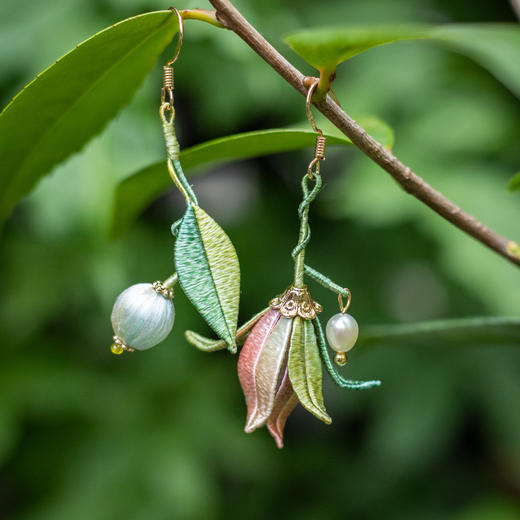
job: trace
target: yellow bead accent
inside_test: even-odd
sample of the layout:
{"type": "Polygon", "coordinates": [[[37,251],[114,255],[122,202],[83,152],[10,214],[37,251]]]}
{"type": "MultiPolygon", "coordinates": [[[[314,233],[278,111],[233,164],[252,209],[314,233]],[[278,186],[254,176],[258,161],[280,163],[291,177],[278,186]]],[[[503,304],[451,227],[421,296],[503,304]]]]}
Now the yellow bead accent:
{"type": "Polygon", "coordinates": [[[335,363],[340,366],[344,366],[345,365],[347,361],[347,357],[345,353],[343,352],[337,352],[334,358],[335,363]]]}
{"type": "Polygon", "coordinates": [[[120,344],[116,343],[113,343],[110,347],[110,351],[115,355],[120,355],[124,352],[124,348],[120,344]]]}

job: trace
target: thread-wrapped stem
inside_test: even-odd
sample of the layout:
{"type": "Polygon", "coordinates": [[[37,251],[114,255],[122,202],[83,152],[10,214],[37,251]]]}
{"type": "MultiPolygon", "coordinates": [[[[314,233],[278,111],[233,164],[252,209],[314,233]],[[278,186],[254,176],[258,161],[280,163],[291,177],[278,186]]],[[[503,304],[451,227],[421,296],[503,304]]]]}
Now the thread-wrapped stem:
{"type": "Polygon", "coordinates": [[[309,207],[306,206],[302,215],[300,215],[300,225],[299,240],[296,249],[299,249],[299,253],[294,257],[295,265],[294,286],[300,288],[304,286],[304,268],[305,246],[308,242],[310,238],[310,227],[308,223],[308,217],[309,207]]]}
{"type": "Polygon", "coordinates": [[[169,103],[163,103],[160,108],[160,114],[168,157],[167,165],[171,177],[177,187],[181,191],[187,202],[191,202],[198,205],[196,196],[186,178],[179,161],[180,151],[180,147],[175,132],[174,124],[175,110],[169,103]]]}
{"type": "Polygon", "coordinates": [[[329,278],[308,265],[304,265],[304,273],[309,276],[321,285],[326,288],[338,295],[347,298],[349,297],[350,291],[347,289],[337,284],[329,278]]]}
{"type": "Polygon", "coordinates": [[[312,180],[315,182],[313,189],[309,191],[308,182],[311,180],[307,174],[302,178],[302,185],[303,199],[298,209],[298,213],[300,220],[300,228],[299,239],[297,245],[292,252],[292,256],[295,262],[294,285],[299,288],[303,287],[304,271],[305,249],[310,240],[311,236],[310,226],[308,222],[309,207],[321,188],[322,182],[321,176],[317,174],[314,175],[312,180]]]}
{"type": "Polygon", "coordinates": [[[175,132],[174,124],[175,112],[174,108],[168,103],[165,102],[161,104],[159,112],[161,119],[163,128],[163,132],[168,156],[171,161],[178,160],[180,153],[180,147],[175,132]]]}
{"type": "Polygon", "coordinates": [[[178,280],[178,276],[176,272],[175,272],[165,280],[162,282],[163,286],[167,288],[171,288],[175,286],[178,280]]]}

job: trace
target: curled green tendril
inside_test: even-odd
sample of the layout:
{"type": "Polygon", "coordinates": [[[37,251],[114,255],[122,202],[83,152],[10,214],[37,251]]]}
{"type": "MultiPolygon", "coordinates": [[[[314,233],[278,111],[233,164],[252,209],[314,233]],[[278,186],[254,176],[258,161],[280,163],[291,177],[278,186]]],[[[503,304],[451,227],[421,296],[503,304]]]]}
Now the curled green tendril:
{"type": "Polygon", "coordinates": [[[377,380],[367,381],[357,381],[345,379],[339,374],[335,370],[329,355],[326,341],[321,324],[317,316],[314,321],[320,354],[321,359],[327,370],[332,380],[340,387],[346,389],[367,389],[379,386],[381,385],[381,381],[377,380]]]}
{"type": "Polygon", "coordinates": [[[292,252],[292,256],[295,262],[295,278],[294,282],[295,286],[299,287],[303,286],[304,270],[304,264],[305,248],[310,241],[311,235],[310,226],[308,222],[308,216],[310,203],[314,200],[322,186],[322,181],[321,176],[315,173],[312,178],[315,183],[313,189],[309,191],[308,183],[311,179],[308,174],[303,177],[302,182],[303,199],[298,209],[298,213],[300,220],[300,230],[298,243],[292,252]]]}

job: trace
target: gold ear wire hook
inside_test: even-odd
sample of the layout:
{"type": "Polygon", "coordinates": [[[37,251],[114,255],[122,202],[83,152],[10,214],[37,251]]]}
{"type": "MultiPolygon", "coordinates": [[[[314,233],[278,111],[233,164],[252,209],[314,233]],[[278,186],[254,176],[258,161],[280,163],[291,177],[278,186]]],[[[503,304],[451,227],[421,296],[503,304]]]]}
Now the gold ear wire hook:
{"type": "Polygon", "coordinates": [[[171,7],[170,10],[176,13],[178,21],[178,31],[179,35],[177,44],[173,58],[167,62],[167,66],[171,67],[178,59],[183,41],[184,32],[183,25],[183,21],[182,16],[180,12],[177,8],[171,7]]]}
{"type": "Polygon", "coordinates": [[[308,119],[314,131],[320,135],[322,135],[322,131],[317,127],[311,110],[311,103],[314,92],[317,87],[319,83],[319,78],[314,78],[308,90],[306,98],[306,111],[308,119]]]}
{"type": "Polygon", "coordinates": [[[171,7],[170,10],[176,13],[178,24],[178,35],[179,33],[177,44],[173,58],[169,60],[165,66],[163,66],[163,86],[161,92],[161,105],[167,105],[167,109],[172,110],[174,98],[173,94],[174,86],[174,73],[172,65],[176,62],[179,56],[183,40],[184,33],[182,16],[178,9],[171,7]]]}
{"type": "Polygon", "coordinates": [[[313,78],[308,90],[306,98],[306,111],[309,122],[314,131],[317,134],[314,157],[308,167],[308,175],[309,179],[313,180],[315,174],[320,175],[320,161],[325,159],[325,155],[326,139],[323,135],[322,130],[317,127],[311,109],[312,96],[319,83],[319,78],[313,78]]]}

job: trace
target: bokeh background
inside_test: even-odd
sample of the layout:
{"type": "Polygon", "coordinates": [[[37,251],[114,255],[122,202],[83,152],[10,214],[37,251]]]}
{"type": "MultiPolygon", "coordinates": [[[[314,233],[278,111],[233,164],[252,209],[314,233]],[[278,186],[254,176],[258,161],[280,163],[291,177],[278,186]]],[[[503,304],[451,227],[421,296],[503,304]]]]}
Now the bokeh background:
{"type": "MultiPolygon", "coordinates": [[[[107,239],[114,187],[119,179],[165,156],[157,113],[160,63],[129,106],[79,154],[61,166],[18,206],[4,229],[0,247],[0,518],[58,520],[270,518],[510,520],[520,518],[520,350],[517,342],[485,343],[474,338],[442,342],[426,339],[375,343],[353,352],[344,373],[353,378],[382,378],[382,388],[364,393],[345,392],[333,386],[325,374],[325,399],[334,423],[326,427],[300,408],[288,419],[285,450],[279,451],[265,430],[244,435],[245,406],[236,375],[236,359],[223,352],[210,355],[195,350],[182,338],[185,328],[209,332],[179,290],[175,300],[177,318],[173,333],[163,344],[142,355],[111,356],[109,311],[117,294],[130,284],[167,277],[172,270],[171,222],[182,214],[182,200],[173,190],[154,203],[120,240],[107,239]]],[[[519,271],[454,228],[412,198],[354,148],[331,149],[323,168],[325,187],[311,211],[313,233],[308,262],[354,291],[352,311],[362,325],[482,315],[519,315],[519,271]]],[[[340,67],[334,90],[349,114],[379,116],[395,130],[395,154],[453,200],[504,235],[520,239],[520,194],[507,192],[507,182],[520,165],[520,101],[491,75],[470,60],[426,42],[403,42],[370,50],[340,67]]],[[[241,321],[248,318],[288,285],[292,272],[290,252],[296,241],[300,180],[311,154],[311,150],[225,165],[193,179],[202,205],[226,228],[238,251],[242,269],[241,321]]],[[[236,132],[296,124],[305,120],[303,100],[234,35],[203,24],[187,22],[184,48],[176,70],[177,125],[182,147],[236,132]]],[[[168,5],[146,0],[2,0],[0,7],[0,100],[2,107],[33,76],[90,34],[129,16],[168,5]]],[[[301,0],[241,2],[235,4],[300,70],[314,74],[280,39],[285,33],[304,27],[359,22],[516,22],[507,1],[475,2],[468,0],[301,0]]],[[[325,306],[324,319],[336,312],[335,297],[318,287],[313,296],[325,306]]],[[[207,7],[183,0],[177,7],[207,7]]]]}

